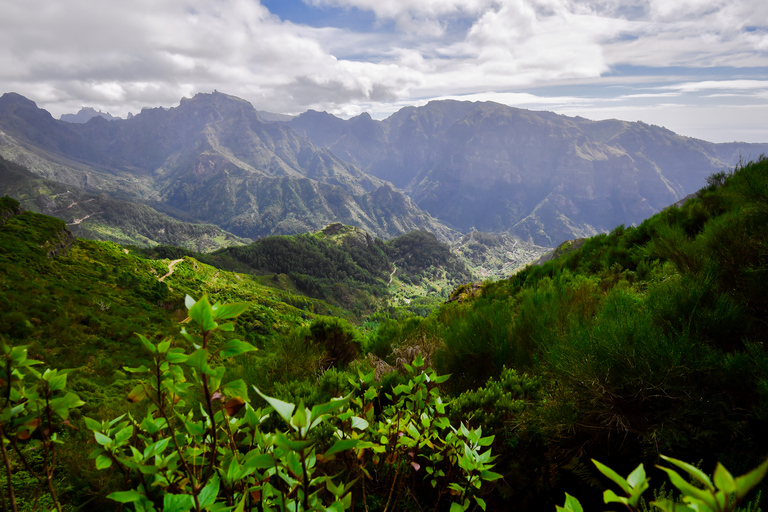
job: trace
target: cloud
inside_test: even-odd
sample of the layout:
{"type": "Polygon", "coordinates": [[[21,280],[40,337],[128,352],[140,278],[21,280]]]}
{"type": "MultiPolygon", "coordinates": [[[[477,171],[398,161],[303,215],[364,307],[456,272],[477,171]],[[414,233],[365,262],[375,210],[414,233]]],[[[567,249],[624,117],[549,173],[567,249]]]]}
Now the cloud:
{"type": "Polygon", "coordinates": [[[349,28],[307,26],[279,18],[258,0],[140,0],[127,2],[112,0],[0,0],[0,92],[16,90],[58,115],[89,105],[121,116],[146,106],[176,105],[181,97],[215,89],[248,99],[258,109],[297,114],[309,108],[350,116],[369,109],[377,118],[404,105],[422,103],[434,98],[483,98],[536,107],[559,109],[595,106],[595,100],[578,96],[576,89],[549,94],[531,92],[543,87],[590,87],[610,104],[669,101],[670,94],[683,105],[694,105],[707,90],[725,101],[727,97],[767,101],[764,85],[768,63],[768,3],[763,0],[445,0],[304,0],[304,9],[346,9],[350,16],[359,10],[373,13],[378,21],[349,28]],[[713,70],[709,76],[676,76],[678,69],[713,70]],[[657,71],[652,78],[638,72],[649,67],[657,71]],[[733,71],[729,77],[722,76],[724,68],[733,71]]]}
{"type": "Polygon", "coordinates": [[[761,89],[768,92],[768,80],[721,80],[717,81],[711,80],[706,81],[694,82],[687,82],[663,86],[662,89],[672,89],[683,92],[696,92],[710,90],[737,90],[739,91],[761,89]]]}
{"type": "Polygon", "coordinates": [[[399,73],[388,64],[382,66],[339,59],[322,46],[324,41],[351,42],[356,36],[337,29],[315,29],[281,21],[255,0],[224,0],[217,2],[198,0],[176,0],[123,2],[80,0],[10,2],[3,0],[0,24],[0,85],[6,90],[32,91],[37,101],[60,112],[87,101],[112,110],[137,110],[146,105],[176,103],[184,95],[216,88],[245,97],[265,108],[277,110],[297,110],[310,105],[335,105],[362,99],[394,97],[413,74],[399,73]],[[290,88],[301,101],[293,102],[283,93],[290,88]]]}

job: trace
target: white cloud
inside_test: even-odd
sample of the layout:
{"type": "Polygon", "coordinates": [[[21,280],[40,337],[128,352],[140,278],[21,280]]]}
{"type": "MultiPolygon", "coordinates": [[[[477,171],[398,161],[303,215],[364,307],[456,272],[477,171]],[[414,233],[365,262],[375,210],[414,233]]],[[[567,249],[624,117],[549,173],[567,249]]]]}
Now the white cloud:
{"type": "Polygon", "coordinates": [[[663,89],[672,89],[684,92],[696,92],[710,90],[751,90],[760,89],[768,91],[768,80],[720,80],[718,81],[712,80],[696,82],[687,82],[669,85],[661,87],[663,89]]]}
{"type": "Polygon", "coordinates": [[[316,8],[335,7],[372,11],[381,22],[365,34],[348,29],[310,27],[279,19],[257,0],[135,0],[127,3],[114,0],[0,0],[0,92],[20,91],[56,115],[90,105],[120,116],[145,106],[175,105],[181,97],[216,89],[245,98],[261,109],[295,114],[311,108],[349,116],[371,109],[378,117],[402,106],[440,97],[483,98],[541,108],[595,105],[594,101],[564,92],[548,98],[520,92],[543,86],[584,84],[633,86],[620,92],[605,90],[608,102],[668,101],[670,94],[687,106],[695,105],[690,97],[709,91],[766,101],[763,76],[754,78],[710,76],[699,79],[658,76],[604,76],[617,67],[721,67],[768,68],[768,1],[753,0],[303,0],[316,8]]]}

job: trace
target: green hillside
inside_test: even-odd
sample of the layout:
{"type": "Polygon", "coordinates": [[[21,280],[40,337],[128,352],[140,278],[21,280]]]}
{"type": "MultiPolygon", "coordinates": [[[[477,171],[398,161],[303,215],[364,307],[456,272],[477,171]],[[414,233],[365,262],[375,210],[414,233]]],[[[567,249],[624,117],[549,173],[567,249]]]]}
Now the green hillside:
{"type": "MultiPolygon", "coordinates": [[[[0,157],[0,193],[18,199],[24,209],[56,217],[66,222],[69,229],[76,237],[141,246],[151,246],[162,244],[178,246],[201,252],[206,252],[233,245],[242,245],[250,241],[235,236],[214,225],[197,223],[181,212],[174,211],[173,215],[189,220],[182,221],[145,204],[112,198],[104,194],[89,193],[76,186],[42,178],[26,168],[0,157]]],[[[157,208],[172,209],[156,203],[157,208]]]]}
{"type": "MultiPolygon", "coordinates": [[[[489,380],[503,376],[505,366],[544,379],[529,408],[494,409],[495,433],[506,440],[499,446],[512,500],[537,500],[559,488],[594,484],[597,473],[588,461],[594,457],[627,474],[642,460],[654,465],[660,453],[700,463],[702,468],[712,468],[715,461],[744,470],[759,463],[768,453],[768,354],[766,350],[768,259],[768,159],[735,170],[710,176],[707,187],[680,207],[670,207],[636,227],[618,227],[610,233],[587,239],[579,248],[562,252],[560,259],[527,268],[509,279],[487,284],[474,294],[457,293],[463,300],[452,302],[421,325],[441,339],[433,359],[439,372],[454,374],[449,382],[454,394],[477,389],[489,380]]],[[[468,421],[475,426],[489,421],[490,408],[468,421]]]]}
{"type": "MultiPolygon", "coordinates": [[[[11,346],[27,345],[30,356],[55,369],[74,368],[65,386],[85,404],[65,395],[71,429],[62,426],[55,481],[64,508],[118,510],[117,498],[137,509],[195,510],[192,495],[213,507],[268,509],[286,498],[294,509],[308,510],[315,501],[330,510],[469,510],[470,505],[489,510],[553,510],[567,492],[578,497],[588,510],[599,510],[606,480],[589,460],[595,457],[625,476],[643,461],[657,495],[667,477],[653,468],[662,454],[692,462],[709,474],[718,460],[738,476],[759,465],[768,455],[768,328],[768,159],[709,177],[707,186],[681,207],[670,207],[636,227],[622,227],[562,250],[559,258],[521,271],[506,280],[456,288],[429,313],[393,306],[405,286],[427,290],[441,279],[452,287],[467,281],[466,267],[429,234],[415,232],[384,243],[356,229],[335,224],[318,233],[269,239],[204,255],[166,246],[143,250],[73,238],[60,220],[24,211],[9,197],[0,202],[0,341],[11,346]],[[205,456],[169,448],[174,442],[197,446],[205,456]],[[215,318],[237,317],[233,324],[211,324],[215,318]],[[138,380],[156,361],[157,375],[138,380]],[[172,427],[164,408],[178,413],[172,427]],[[438,373],[420,373],[422,361],[438,373]],[[263,401],[252,387],[273,398],[263,401]],[[145,397],[154,388],[159,399],[145,397]]],[[[32,509],[37,485],[32,470],[12,455],[10,479],[23,510],[32,509]]],[[[26,422],[7,438],[32,457],[34,453],[34,424],[26,422]]],[[[19,348],[7,351],[6,360],[19,359],[19,348]]],[[[717,487],[728,485],[720,471],[717,487]]]]}
{"type": "Polygon", "coordinates": [[[176,247],[162,246],[140,250],[148,258],[174,258],[189,256],[223,270],[249,273],[264,283],[293,290],[348,310],[360,319],[398,302],[407,309],[411,298],[420,300],[419,312],[430,310],[446,299],[456,286],[471,281],[474,276],[465,264],[451,252],[449,246],[441,242],[431,233],[417,231],[405,234],[388,241],[374,238],[362,229],[335,223],[318,232],[295,235],[266,237],[245,246],[228,247],[205,255],[176,247]]]}

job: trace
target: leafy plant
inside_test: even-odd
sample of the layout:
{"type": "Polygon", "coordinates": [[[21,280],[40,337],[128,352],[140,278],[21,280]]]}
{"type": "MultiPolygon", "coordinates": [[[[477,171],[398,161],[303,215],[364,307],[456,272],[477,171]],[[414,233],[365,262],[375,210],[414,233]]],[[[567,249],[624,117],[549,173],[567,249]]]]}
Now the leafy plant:
{"type": "MultiPolygon", "coordinates": [[[[764,477],[768,469],[768,460],[743,476],[735,478],[722,464],[718,463],[712,479],[696,467],[683,461],[662,455],[661,458],[686,472],[691,481],[686,479],[673,469],[661,466],[657,466],[668,475],[670,481],[682,494],[682,503],[669,498],[658,499],[651,502],[652,506],[664,512],[731,512],[739,510],[737,505],[764,477]]],[[[605,490],[603,498],[605,503],[621,503],[629,510],[636,512],[641,509],[641,496],[649,487],[649,480],[641,463],[626,479],[610,468],[593,459],[594,463],[600,472],[619,486],[625,495],[621,497],[611,490],[605,490]]],[[[557,512],[583,512],[580,501],[567,493],[564,506],[556,506],[557,512]]]]}
{"type": "Polygon", "coordinates": [[[55,370],[47,369],[41,372],[33,368],[42,362],[28,358],[26,346],[11,347],[3,341],[0,345],[0,388],[2,395],[2,407],[0,411],[0,448],[6,479],[6,489],[1,498],[4,506],[16,512],[19,505],[16,492],[12,484],[13,466],[21,467],[31,475],[37,486],[34,495],[33,508],[37,508],[37,502],[41,490],[45,489],[57,511],[61,512],[61,505],[54,484],[54,474],[56,467],[57,445],[61,443],[59,432],[61,425],[68,425],[71,411],[85,404],[76,394],[66,391],[68,370],[55,370]],[[35,471],[30,461],[32,451],[41,454],[42,470],[35,471]]]}

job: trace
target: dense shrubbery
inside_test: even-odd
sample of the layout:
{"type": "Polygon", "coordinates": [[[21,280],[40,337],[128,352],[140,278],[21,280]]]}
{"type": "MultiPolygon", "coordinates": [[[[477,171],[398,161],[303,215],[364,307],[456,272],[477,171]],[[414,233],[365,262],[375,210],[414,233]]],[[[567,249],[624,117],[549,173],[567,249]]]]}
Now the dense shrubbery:
{"type": "Polygon", "coordinates": [[[518,435],[536,442],[537,450],[501,452],[506,457],[529,457],[549,463],[551,482],[586,479],[585,454],[617,463],[625,471],[627,460],[654,459],[660,451],[708,461],[721,457],[742,471],[757,463],[768,451],[764,435],[767,405],[768,355],[763,347],[768,332],[765,287],[768,276],[768,160],[762,160],[714,180],[722,186],[711,185],[680,208],[672,207],[636,227],[619,227],[611,233],[586,240],[582,247],[540,267],[529,267],[508,280],[485,285],[477,299],[447,305],[435,321],[443,328],[444,347],[435,355],[439,371],[453,374],[454,391],[481,386],[489,376],[499,375],[503,365],[546,378],[541,400],[516,420],[518,435]]]}
{"type": "MultiPolygon", "coordinates": [[[[626,475],[640,462],[655,464],[661,452],[713,468],[717,459],[740,475],[759,464],[768,452],[768,355],[765,350],[768,270],[768,161],[764,160],[711,179],[708,187],[680,208],[669,208],[637,227],[623,227],[587,240],[555,261],[526,269],[507,280],[462,289],[448,302],[422,319],[391,308],[372,317],[365,333],[346,321],[317,314],[348,314],[296,293],[296,288],[346,304],[372,297],[392,271],[388,264],[369,272],[394,256],[379,242],[339,254],[317,236],[278,238],[261,257],[279,260],[301,245],[319,260],[261,278],[276,287],[265,289],[248,276],[236,276],[209,266],[174,248],[158,248],[155,255],[182,260],[162,283],[169,262],[139,258],[116,245],[70,240],[59,221],[31,214],[12,214],[0,228],[4,243],[0,247],[0,334],[13,345],[23,343],[48,364],[80,367],[68,383],[83,400],[86,416],[103,409],[105,422],[125,410],[117,396],[136,387],[135,374],[115,370],[124,364],[136,368],[140,354],[132,333],[138,331],[157,349],[175,329],[169,317],[185,321],[184,295],[205,292],[224,302],[251,302],[232,333],[222,333],[218,347],[238,338],[261,349],[227,360],[227,374],[284,403],[314,407],[351,394],[347,406],[370,425],[369,413],[380,421],[413,398],[410,386],[426,386],[429,397],[452,397],[451,407],[437,416],[468,427],[462,439],[491,437],[499,479],[476,495],[494,509],[541,510],[562,502],[562,492],[602,484],[590,458],[598,458],[626,475]],[[408,364],[418,355],[451,379],[437,386],[418,379],[408,364]],[[367,403],[353,404],[367,388],[376,390],[367,403]],[[344,282],[336,283],[321,274],[327,271],[344,282]]],[[[461,501],[448,489],[448,463],[431,458],[440,451],[393,450],[375,460],[373,446],[354,456],[322,457],[334,446],[333,431],[362,434],[334,415],[317,427],[316,452],[298,450],[295,460],[315,461],[313,467],[333,483],[314,495],[327,506],[365,491],[369,510],[461,501]],[[377,479],[361,478],[367,490],[345,486],[365,468],[377,479]],[[428,466],[442,471],[433,488],[424,475],[428,466]],[[339,488],[338,473],[350,478],[339,488]]],[[[211,457],[214,438],[225,440],[224,424],[252,428],[240,413],[228,417],[226,404],[242,395],[223,393],[212,415],[217,427],[204,423],[205,413],[195,409],[190,420],[202,427],[201,449],[211,457]]],[[[102,507],[104,495],[115,490],[121,478],[96,476],[91,469],[70,477],[64,503],[81,503],[92,497],[102,507]]],[[[256,498],[220,476],[219,498],[234,505],[284,496],[303,507],[306,493],[284,478],[256,498]]],[[[449,431],[441,419],[424,426],[445,442],[449,431]]],[[[260,423],[269,433],[287,420],[278,413],[260,423]]],[[[141,454],[159,439],[130,437],[141,454]]],[[[146,502],[159,503],[166,497],[145,485],[146,502]]],[[[208,369],[217,376],[222,362],[209,351],[208,369]]],[[[434,264],[429,252],[415,262],[428,272],[434,264]]],[[[727,488],[727,477],[718,469],[714,490],[727,488]]],[[[146,412],[139,403],[135,428],[142,430],[146,412]]],[[[192,404],[206,392],[177,393],[192,404]]],[[[30,472],[16,471],[14,481],[35,481],[30,472]]],[[[305,483],[291,468],[286,458],[284,476],[305,483]]],[[[86,442],[82,430],[70,434],[73,444],[86,442]]],[[[597,509],[602,503],[580,493],[587,506],[597,509]]],[[[108,431],[124,419],[111,426],[100,423],[101,433],[115,439],[108,431]]],[[[170,480],[157,484],[180,496],[170,480]]],[[[358,312],[374,310],[376,301],[358,307],[358,312]]],[[[180,363],[189,383],[192,365],[180,363]]],[[[263,474],[248,486],[266,486],[263,474]]],[[[131,467],[129,484],[142,480],[131,467]]],[[[219,461],[230,472],[223,447],[219,461]]],[[[419,234],[407,237],[400,243],[422,240],[419,234]]],[[[125,443],[123,457],[135,456],[125,443]]],[[[230,257],[229,265],[249,266],[230,257]]],[[[78,454],[61,452],[68,462],[78,454]]]]}

